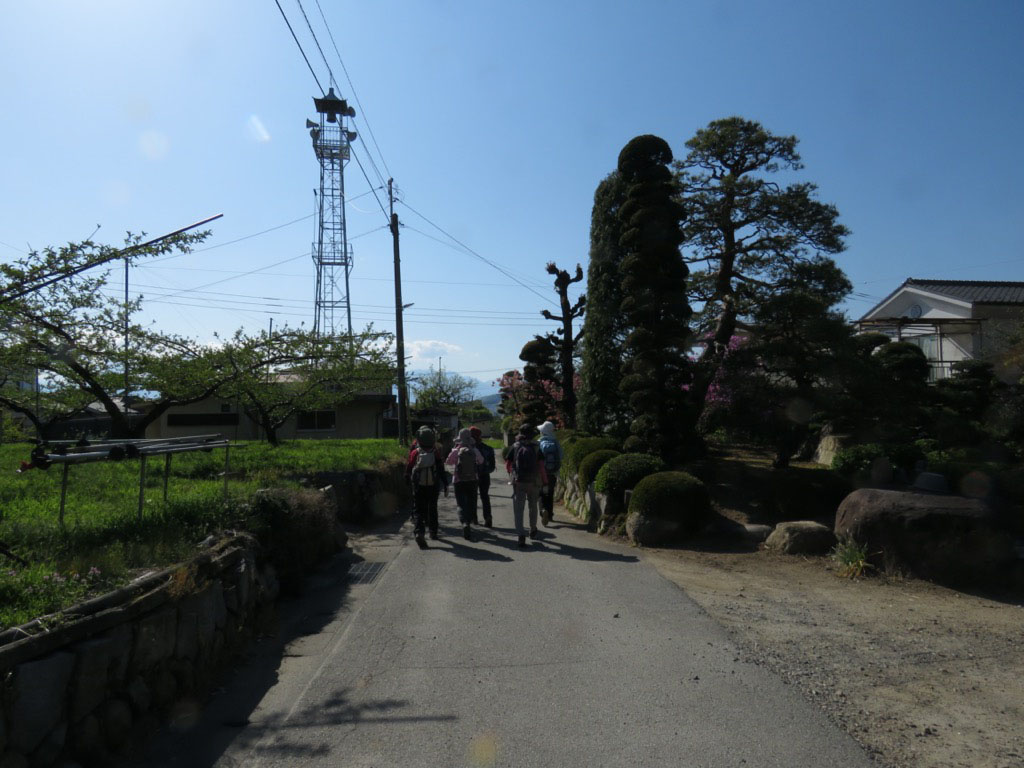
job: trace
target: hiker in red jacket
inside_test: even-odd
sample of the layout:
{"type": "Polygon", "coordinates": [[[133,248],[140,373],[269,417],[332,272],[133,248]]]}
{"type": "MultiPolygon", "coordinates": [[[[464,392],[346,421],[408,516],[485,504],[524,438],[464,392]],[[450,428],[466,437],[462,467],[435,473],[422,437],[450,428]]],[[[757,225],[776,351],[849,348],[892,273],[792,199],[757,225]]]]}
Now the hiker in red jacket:
{"type": "Polygon", "coordinates": [[[421,427],[417,434],[416,442],[409,455],[405,473],[406,480],[413,486],[415,539],[421,549],[427,549],[425,534],[428,528],[432,540],[438,539],[438,498],[442,486],[447,496],[447,477],[443,464],[444,458],[440,449],[436,445],[436,436],[429,427],[421,427]]]}

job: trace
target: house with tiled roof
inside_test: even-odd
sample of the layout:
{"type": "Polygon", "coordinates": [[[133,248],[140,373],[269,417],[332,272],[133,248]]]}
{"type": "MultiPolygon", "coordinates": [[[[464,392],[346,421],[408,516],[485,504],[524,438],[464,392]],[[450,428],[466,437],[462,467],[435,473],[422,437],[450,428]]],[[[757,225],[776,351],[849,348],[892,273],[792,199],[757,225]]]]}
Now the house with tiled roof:
{"type": "Polygon", "coordinates": [[[923,350],[932,368],[931,377],[933,381],[949,377],[953,362],[969,359],[986,359],[995,363],[1000,376],[1008,381],[1018,379],[1021,371],[1005,365],[1003,353],[1011,336],[1018,332],[1024,322],[1024,282],[947,280],[909,278],[856,322],[860,332],[882,332],[896,340],[914,343],[923,350]]]}

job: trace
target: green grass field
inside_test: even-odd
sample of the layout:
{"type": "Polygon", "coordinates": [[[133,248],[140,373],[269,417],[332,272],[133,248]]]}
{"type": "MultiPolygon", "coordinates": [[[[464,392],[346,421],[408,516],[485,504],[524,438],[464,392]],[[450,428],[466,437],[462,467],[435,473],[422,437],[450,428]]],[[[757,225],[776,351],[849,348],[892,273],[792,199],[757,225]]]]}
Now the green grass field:
{"type": "Polygon", "coordinates": [[[246,527],[246,500],[260,487],[298,487],[300,477],[319,471],[341,471],[375,467],[379,462],[404,457],[405,451],[394,440],[314,440],[288,442],[275,449],[264,443],[245,443],[231,446],[227,503],[224,497],[224,452],[174,454],[168,479],[168,501],[163,502],[164,457],[149,459],[142,522],[137,521],[140,461],[102,462],[70,467],[63,530],[58,523],[62,467],[15,473],[21,461],[29,459],[30,444],[0,445],[0,541],[31,564],[27,568],[0,553],[0,628],[16,625],[71,604],[86,595],[122,583],[140,570],[174,563],[190,555],[196,543],[215,530],[246,527]]]}

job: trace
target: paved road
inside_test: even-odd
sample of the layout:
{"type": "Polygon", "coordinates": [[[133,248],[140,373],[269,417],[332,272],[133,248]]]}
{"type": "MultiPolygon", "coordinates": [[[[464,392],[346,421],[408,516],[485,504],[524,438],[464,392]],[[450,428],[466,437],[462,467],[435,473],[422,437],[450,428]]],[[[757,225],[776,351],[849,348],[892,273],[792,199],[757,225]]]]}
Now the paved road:
{"type": "Polygon", "coordinates": [[[326,571],[313,580],[309,596],[287,608],[285,633],[300,635],[286,646],[284,656],[269,642],[188,730],[158,736],[144,766],[319,766],[428,768],[462,766],[734,766],[837,767],[874,765],[862,750],[794,691],[763,670],[744,662],[725,634],[683,593],[627,548],[577,529],[562,515],[531,549],[519,551],[513,531],[509,487],[495,476],[495,529],[479,529],[475,543],[462,540],[452,499],[441,501],[442,539],[423,552],[412,543],[410,525],[394,533],[362,538],[356,545],[365,582],[344,588],[338,571],[326,571]]]}

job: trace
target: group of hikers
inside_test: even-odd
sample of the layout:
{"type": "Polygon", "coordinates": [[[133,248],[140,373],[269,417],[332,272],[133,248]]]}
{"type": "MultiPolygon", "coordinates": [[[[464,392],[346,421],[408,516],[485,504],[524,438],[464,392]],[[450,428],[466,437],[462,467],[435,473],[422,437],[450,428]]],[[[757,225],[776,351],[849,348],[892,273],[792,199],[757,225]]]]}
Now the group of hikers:
{"type": "MultiPolygon", "coordinates": [[[[446,457],[433,429],[425,426],[419,429],[408,458],[405,475],[413,490],[415,540],[421,549],[428,549],[426,537],[435,540],[439,537],[438,502],[441,491],[447,497],[452,483],[464,538],[472,542],[472,525],[479,525],[477,507],[479,499],[484,527],[494,527],[490,497],[490,476],[496,469],[495,449],[483,442],[481,430],[475,426],[461,429],[452,448],[446,457]]],[[[562,457],[562,449],[555,435],[555,425],[549,420],[537,427],[525,422],[520,428],[513,444],[505,453],[505,465],[512,483],[514,524],[520,549],[527,547],[527,537],[537,539],[538,512],[545,528],[553,518],[554,487],[562,457]],[[524,514],[528,509],[529,529],[524,526],[524,514]],[[539,431],[539,443],[533,440],[539,431]]]]}

